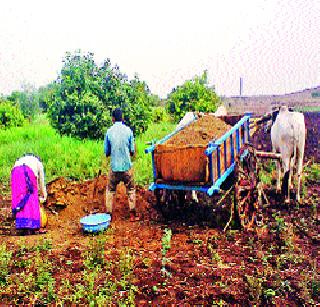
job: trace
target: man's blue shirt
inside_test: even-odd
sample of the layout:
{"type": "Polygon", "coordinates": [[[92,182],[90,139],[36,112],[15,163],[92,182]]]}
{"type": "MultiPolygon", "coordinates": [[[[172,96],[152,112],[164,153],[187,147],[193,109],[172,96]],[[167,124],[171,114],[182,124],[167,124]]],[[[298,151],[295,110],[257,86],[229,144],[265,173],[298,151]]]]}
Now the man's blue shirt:
{"type": "Polygon", "coordinates": [[[127,171],[131,168],[132,165],[130,157],[130,153],[133,154],[135,149],[134,144],[134,138],[133,133],[129,127],[125,125],[121,122],[115,122],[113,126],[110,127],[107,131],[104,142],[104,153],[111,156],[111,167],[112,171],[116,172],[120,172],[127,171]]]}

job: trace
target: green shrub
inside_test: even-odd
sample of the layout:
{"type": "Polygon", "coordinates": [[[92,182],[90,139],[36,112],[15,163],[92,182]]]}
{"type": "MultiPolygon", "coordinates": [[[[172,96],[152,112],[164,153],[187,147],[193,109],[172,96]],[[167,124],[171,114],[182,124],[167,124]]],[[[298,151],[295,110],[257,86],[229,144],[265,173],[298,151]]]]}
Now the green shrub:
{"type": "Polygon", "coordinates": [[[214,112],[221,103],[219,98],[214,91],[214,90],[208,87],[207,75],[206,70],[200,77],[196,76],[191,80],[186,81],[183,85],[176,88],[168,95],[167,103],[168,111],[173,115],[176,122],[177,122],[184,116],[186,112],[191,111],[214,112]]]}
{"type": "Polygon", "coordinates": [[[9,128],[17,126],[22,126],[24,123],[24,118],[20,110],[17,106],[15,106],[8,102],[0,102],[0,129],[9,128]]]}
{"type": "Polygon", "coordinates": [[[152,118],[153,123],[159,123],[164,121],[168,121],[170,117],[165,108],[163,107],[154,107],[152,110],[152,118]]]}
{"type": "Polygon", "coordinates": [[[23,91],[16,91],[12,92],[10,96],[7,97],[8,100],[12,102],[19,107],[24,117],[29,119],[30,120],[34,119],[36,115],[40,113],[39,102],[38,97],[36,91],[32,88],[27,88],[23,91]]]}

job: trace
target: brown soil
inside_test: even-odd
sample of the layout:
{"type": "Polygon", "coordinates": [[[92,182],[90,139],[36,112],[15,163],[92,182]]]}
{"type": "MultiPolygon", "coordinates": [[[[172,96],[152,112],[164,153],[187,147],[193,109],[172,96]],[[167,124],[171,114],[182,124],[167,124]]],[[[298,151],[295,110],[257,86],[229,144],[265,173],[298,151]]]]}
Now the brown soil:
{"type": "MultiPolygon", "coordinates": [[[[266,190],[270,205],[264,209],[264,222],[267,227],[251,232],[235,230],[223,233],[219,227],[188,226],[196,217],[204,219],[220,214],[217,210],[212,214],[212,208],[193,203],[180,203],[177,209],[169,208],[165,220],[167,224],[155,222],[160,216],[153,206],[155,200],[151,192],[137,187],[137,209],[141,220],[137,222],[128,222],[128,206],[124,185],[120,185],[116,193],[115,210],[111,224],[111,236],[105,244],[105,257],[107,262],[117,263],[121,250],[128,248],[132,251],[134,259],[132,283],[138,288],[134,301],[138,305],[198,304],[207,305],[218,303],[230,305],[250,305],[254,304],[271,305],[308,305],[311,298],[317,303],[319,298],[311,290],[311,283],[319,281],[316,267],[320,259],[317,250],[319,227],[316,222],[319,205],[320,191],[318,185],[310,186],[304,203],[299,209],[282,205],[280,200],[273,190],[266,190]],[[166,267],[171,277],[161,275],[162,248],[161,241],[164,227],[172,228],[171,246],[166,256],[169,260],[166,267]],[[292,232],[288,234],[284,229],[278,229],[275,213],[285,222],[286,227],[292,226],[292,232]],[[276,291],[276,297],[269,297],[263,294],[267,289],[276,291]],[[259,288],[262,293],[257,295],[259,288]]],[[[84,235],[80,229],[79,218],[94,210],[103,211],[103,195],[107,177],[101,176],[92,181],[78,183],[59,178],[48,185],[49,196],[47,205],[49,218],[48,234],[44,235],[26,236],[4,236],[0,238],[15,250],[22,240],[28,246],[38,245],[40,238],[52,239],[53,250],[41,252],[52,261],[57,292],[61,284],[61,280],[67,278],[74,284],[84,283],[83,277],[85,273],[83,258],[92,237],[84,235]],[[57,215],[49,211],[57,211],[57,215]]],[[[102,284],[105,279],[119,279],[121,275],[117,264],[111,267],[112,276],[107,276],[103,268],[96,282],[102,284]]],[[[19,296],[13,293],[0,293],[0,302],[8,303],[19,296]]],[[[117,290],[113,297],[115,303],[125,292],[117,290]]],[[[26,304],[32,303],[28,294],[19,299],[26,304]]],[[[218,199],[203,199],[214,205],[218,199]]],[[[19,274],[21,269],[14,266],[10,269],[19,274]]],[[[228,206],[230,200],[226,199],[221,207],[228,206]]],[[[88,304],[85,298],[83,303],[88,304]]],[[[227,221],[225,216],[223,224],[227,221]]]]}
{"type": "MultiPolygon", "coordinates": [[[[101,212],[105,212],[105,188],[108,180],[107,176],[100,176],[92,180],[80,183],[75,181],[69,181],[64,178],[58,178],[48,184],[48,199],[45,206],[51,213],[48,218],[48,229],[51,230],[58,228],[68,229],[72,232],[77,233],[80,229],[79,219],[91,213],[101,212]]],[[[150,199],[152,194],[140,187],[136,187],[136,209],[138,217],[144,220],[149,220],[153,219],[157,220],[158,216],[154,209],[152,208],[150,199]]],[[[118,185],[116,196],[114,200],[113,207],[112,221],[127,220],[129,216],[129,208],[127,195],[125,185],[118,185]]]]}
{"type": "Polygon", "coordinates": [[[182,145],[196,145],[194,146],[203,145],[207,145],[209,141],[217,139],[223,135],[229,130],[230,130],[231,126],[227,124],[222,120],[214,116],[205,115],[189,125],[182,130],[178,133],[171,137],[165,144],[168,145],[173,145],[177,146],[182,145]]]}

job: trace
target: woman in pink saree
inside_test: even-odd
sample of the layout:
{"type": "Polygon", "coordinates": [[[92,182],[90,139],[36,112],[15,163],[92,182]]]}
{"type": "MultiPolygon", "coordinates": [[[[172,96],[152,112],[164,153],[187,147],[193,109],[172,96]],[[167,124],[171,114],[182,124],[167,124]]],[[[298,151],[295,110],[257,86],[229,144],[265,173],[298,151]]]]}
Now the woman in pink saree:
{"type": "Polygon", "coordinates": [[[33,231],[40,230],[41,225],[40,208],[40,200],[45,201],[47,197],[46,188],[44,182],[44,171],[43,166],[39,158],[31,154],[27,154],[16,161],[11,173],[11,186],[12,208],[12,212],[16,220],[16,229],[18,230],[33,231]],[[39,200],[39,191],[41,196],[39,200]]]}

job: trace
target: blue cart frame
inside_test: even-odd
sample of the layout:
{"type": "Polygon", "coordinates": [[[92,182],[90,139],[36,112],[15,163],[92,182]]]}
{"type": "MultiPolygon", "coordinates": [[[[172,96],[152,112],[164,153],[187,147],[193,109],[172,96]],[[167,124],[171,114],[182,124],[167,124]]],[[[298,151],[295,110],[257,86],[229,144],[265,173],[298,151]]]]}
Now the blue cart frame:
{"type": "MultiPolygon", "coordinates": [[[[253,113],[246,113],[230,130],[217,140],[209,142],[204,153],[209,158],[209,177],[210,185],[189,185],[162,183],[156,183],[157,177],[157,173],[154,160],[154,151],[157,145],[158,144],[162,144],[174,135],[184,128],[184,127],[168,135],[145,150],[145,153],[152,153],[152,165],[154,182],[149,186],[149,190],[153,191],[157,189],[180,190],[184,190],[188,191],[193,190],[207,193],[210,196],[220,191],[220,186],[233,171],[235,167],[235,160],[240,151],[240,147],[242,144],[250,142],[250,119],[253,113]],[[223,169],[221,167],[220,153],[222,143],[226,148],[226,143],[229,138],[230,140],[230,158],[231,162],[230,166],[223,169]],[[215,170],[213,163],[213,154],[216,153],[217,161],[217,166],[215,170]],[[244,133],[241,136],[240,129],[243,129],[244,133]],[[234,137],[237,139],[234,145],[234,137]],[[215,171],[218,173],[214,176],[215,171]]],[[[224,164],[226,167],[227,155],[226,150],[224,150],[224,164]]],[[[243,157],[246,153],[244,151],[243,157]]]]}

